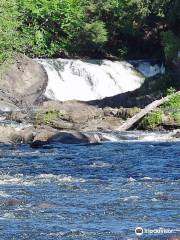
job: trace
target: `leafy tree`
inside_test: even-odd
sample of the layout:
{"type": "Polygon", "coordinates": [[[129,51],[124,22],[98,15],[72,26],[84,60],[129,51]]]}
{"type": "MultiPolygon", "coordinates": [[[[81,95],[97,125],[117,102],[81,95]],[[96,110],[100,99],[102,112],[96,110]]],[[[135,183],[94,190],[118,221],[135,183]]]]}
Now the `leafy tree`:
{"type": "Polygon", "coordinates": [[[0,63],[11,57],[15,52],[21,52],[33,57],[58,57],[64,55],[74,55],[76,54],[85,55],[110,53],[120,57],[128,57],[132,58],[151,57],[153,52],[162,54],[163,49],[160,36],[163,36],[163,44],[165,47],[166,56],[175,51],[177,41],[176,37],[180,39],[180,1],[178,0],[11,0],[1,0],[0,5],[0,63]],[[169,32],[170,30],[173,34],[167,33],[162,34],[161,32],[169,32]]]}
{"type": "Polygon", "coordinates": [[[16,0],[1,0],[0,3],[0,64],[1,64],[13,58],[14,54],[19,51],[22,45],[21,39],[19,37],[19,33],[18,29],[21,25],[21,22],[19,18],[20,16],[19,12],[17,7],[16,0]]]}
{"type": "Polygon", "coordinates": [[[36,55],[45,56],[49,56],[58,55],[65,51],[72,51],[72,46],[78,37],[83,24],[84,15],[81,7],[78,0],[52,0],[54,1],[46,0],[41,0],[37,1],[31,0],[18,0],[20,10],[24,17],[23,22],[23,27],[22,31],[27,37],[30,44],[26,51],[32,56],[38,56],[36,55]]]}

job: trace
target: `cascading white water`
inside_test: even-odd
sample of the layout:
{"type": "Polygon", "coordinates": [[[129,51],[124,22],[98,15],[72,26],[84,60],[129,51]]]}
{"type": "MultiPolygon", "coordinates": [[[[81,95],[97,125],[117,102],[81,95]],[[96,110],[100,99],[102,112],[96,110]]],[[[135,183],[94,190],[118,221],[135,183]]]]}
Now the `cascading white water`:
{"type": "Polygon", "coordinates": [[[85,101],[97,99],[101,99],[105,97],[111,96],[129,91],[135,90],[141,86],[146,76],[152,76],[158,73],[162,73],[162,67],[157,65],[157,64],[153,66],[149,63],[144,64],[142,68],[142,63],[139,63],[136,68],[131,64],[127,62],[123,61],[124,62],[105,60],[89,60],[85,61],[81,60],[57,59],[38,59],[37,61],[44,66],[49,78],[48,85],[44,95],[50,99],[63,101],[70,100],[80,100],[85,101]]]}

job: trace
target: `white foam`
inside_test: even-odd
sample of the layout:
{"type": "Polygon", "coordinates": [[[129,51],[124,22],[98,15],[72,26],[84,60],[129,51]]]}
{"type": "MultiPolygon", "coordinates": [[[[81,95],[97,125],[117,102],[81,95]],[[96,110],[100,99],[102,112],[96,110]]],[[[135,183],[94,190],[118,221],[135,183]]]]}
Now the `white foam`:
{"type": "Polygon", "coordinates": [[[0,197],[4,197],[5,198],[10,196],[10,195],[3,191],[0,191],[0,197]]]}
{"type": "Polygon", "coordinates": [[[101,161],[96,161],[98,162],[94,162],[91,166],[93,168],[102,168],[111,167],[112,165],[108,163],[101,161]]]}
{"type": "Polygon", "coordinates": [[[43,65],[48,75],[49,80],[47,88],[45,94],[45,96],[51,99],[63,101],[76,99],[77,100],[89,100],[100,99],[106,97],[133,90],[139,88],[143,82],[144,78],[130,63],[126,62],[122,62],[105,60],[99,61],[95,60],[87,61],[76,60],[58,59],[38,59],[37,61],[43,65]]]}
{"type": "Polygon", "coordinates": [[[127,180],[130,182],[135,182],[137,180],[135,179],[132,177],[131,177],[127,180]]]}
{"type": "MultiPolygon", "coordinates": [[[[180,139],[176,138],[173,137],[175,133],[174,131],[168,132],[154,132],[136,131],[117,132],[113,132],[113,131],[111,132],[101,133],[102,137],[108,141],[115,142],[145,142],[169,141],[179,141],[180,139]]],[[[151,146],[152,148],[152,145],[151,146]]]]}
{"type": "Polygon", "coordinates": [[[152,178],[150,177],[144,177],[141,179],[146,180],[152,180],[152,178]]]}
{"type": "Polygon", "coordinates": [[[24,176],[21,174],[19,174],[14,176],[6,175],[0,175],[0,185],[18,185],[31,186],[35,185],[44,184],[52,182],[59,184],[64,183],[72,183],[81,182],[85,182],[85,180],[81,178],[76,178],[71,176],[63,175],[44,174],[41,174],[34,177],[35,176],[24,176]]]}
{"type": "Polygon", "coordinates": [[[122,200],[127,201],[136,201],[140,198],[137,196],[128,196],[130,197],[126,197],[122,200]]]}

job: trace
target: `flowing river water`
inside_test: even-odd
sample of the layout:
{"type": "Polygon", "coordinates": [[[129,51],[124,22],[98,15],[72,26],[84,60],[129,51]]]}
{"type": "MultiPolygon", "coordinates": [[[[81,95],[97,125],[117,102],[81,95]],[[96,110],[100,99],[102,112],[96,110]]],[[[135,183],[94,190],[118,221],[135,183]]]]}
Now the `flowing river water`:
{"type": "MultiPolygon", "coordinates": [[[[178,236],[179,219],[178,210],[180,206],[179,195],[179,185],[180,181],[178,171],[180,156],[180,142],[169,140],[165,137],[156,139],[156,135],[145,134],[136,139],[137,133],[129,133],[128,137],[124,138],[114,135],[114,141],[91,145],[83,144],[68,145],[62,144],[56,144],[46,145],[38,149],[33,149],[26,145],[9,146],[5,145],[0,145],[0,240],[50,240],[54,239],[73,240],[129,240],[139,239],[134,232],[136,226],[151,230],[160,228],[171,229],[169,233],[150,234],[144,233],[140,239],[168,239],[172,236],[178,236]]],[[[113,141],[112,134],[109,135],[113,141]]]]}

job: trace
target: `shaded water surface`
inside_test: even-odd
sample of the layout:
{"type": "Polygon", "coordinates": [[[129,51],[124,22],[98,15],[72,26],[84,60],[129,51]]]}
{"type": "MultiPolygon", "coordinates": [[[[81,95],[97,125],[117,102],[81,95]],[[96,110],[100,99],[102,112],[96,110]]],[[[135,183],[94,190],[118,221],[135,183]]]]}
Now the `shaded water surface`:
{"type": "MultiPolygon", "coordinates": [[[[178,229],[179,185],[180,181],[178,175],[180,143],[176,142],[116,142],[94,145],[47,145],[40,149],[32,149],[27,145],[14,147],[0,146],[0,240],[19,240],[23,239],[34,240],[69,239],[78,240],[100,240],[137,239],[133,229],[139,226],[148,229],[155,229],[160,227],[178,229]]],[[[145,235],[140,239],[168,239],[170,234],[156,235],[145,235]]],[[[177,231],[174,235],[178,235],[177,231]]]]}

